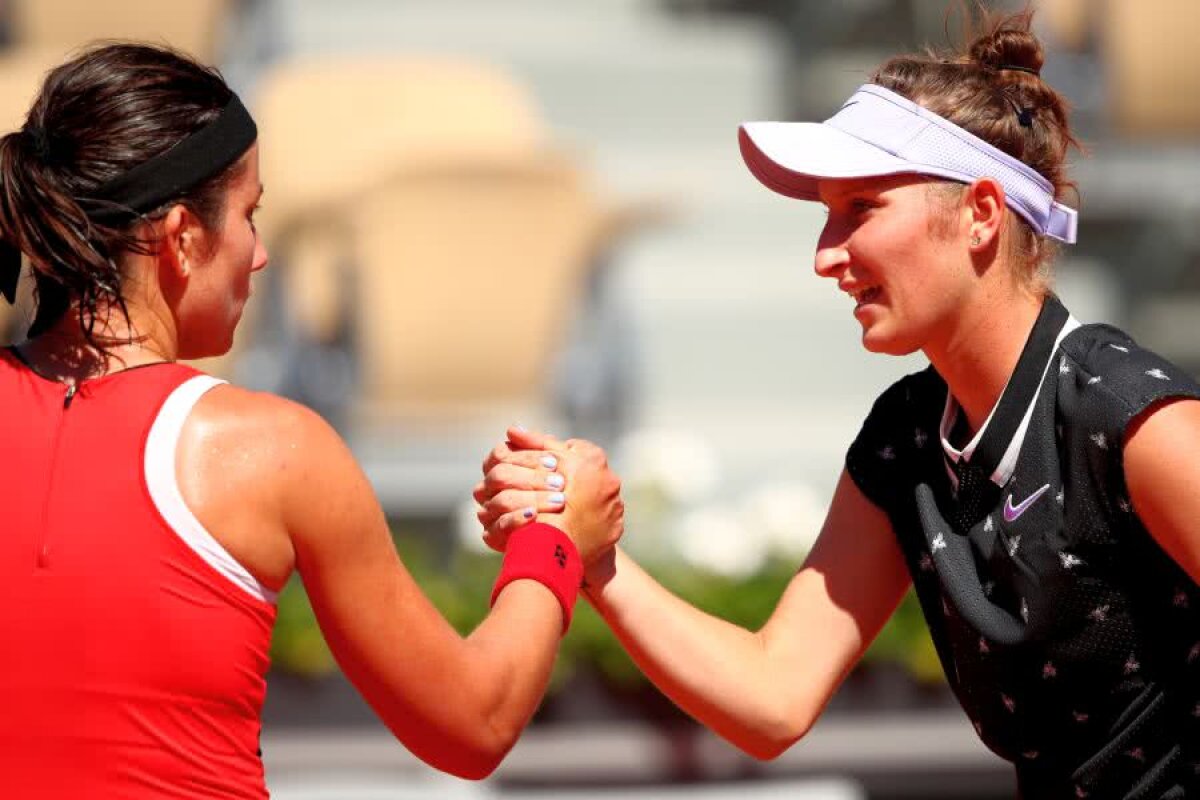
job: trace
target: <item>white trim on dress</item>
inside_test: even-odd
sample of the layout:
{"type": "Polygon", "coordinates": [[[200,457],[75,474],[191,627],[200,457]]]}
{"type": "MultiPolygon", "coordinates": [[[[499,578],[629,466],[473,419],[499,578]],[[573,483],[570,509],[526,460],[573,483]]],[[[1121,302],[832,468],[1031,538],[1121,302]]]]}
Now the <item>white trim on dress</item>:
{"type": "Polygon", "coordinates": [[[179,487],[176,471],[176,451],[185,421],[195,405],[206,392],[225,381],[206,375],[198,375],[189,379],[173,390],[162,406],[148,435],[145,449],[144,472],[146,484],[152,501],[167,524],[178,537],[203,560],[240,589],[257,599],[273,605],[277,599],[277,593],[263,585],[223,547],[201,523],[186,504],[179,487]]]}
{"type": "MultiPolygon", "coordinates": [[[[1063,340],[1069,334],[1082,325],[1072,314],[1063,325],[1056,338],[1051,354],[1044,367],[1041,379],[1021,422],[998,465],[990,477],[993,483],[1001,487],[1005,486],[1013,474],[1041,387],[1063,340]]],[[[940,426],[940,438],[943,450],[948,461],[947,467],[952,483],[956,485],[957,478],[949,467],[949,463],[957,463],[961,457],[969,462],[999,404],[999,398],[983,424],[968,443],[960,450],[953,447],[948,438],[960,409],[959,404],[947,388],[946,402],[940,426]]]]}

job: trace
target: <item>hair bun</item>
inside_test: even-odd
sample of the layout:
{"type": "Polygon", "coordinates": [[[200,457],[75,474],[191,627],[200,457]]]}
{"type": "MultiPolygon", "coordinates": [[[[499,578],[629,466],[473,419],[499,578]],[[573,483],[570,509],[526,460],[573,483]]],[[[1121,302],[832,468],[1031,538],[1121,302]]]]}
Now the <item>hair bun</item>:
{"type": "Polygon", "coordinates": [[[988,32],[974,40],[969,47],[969,55],[971,59],[983,66],[998,69],[1004,67],[1015,67],[1023,71],[1039,74],[1044,62],[1044,54],[1041,44],[1035,35],[1028,30],[1002,23],[1001,26],[988,32]]]}

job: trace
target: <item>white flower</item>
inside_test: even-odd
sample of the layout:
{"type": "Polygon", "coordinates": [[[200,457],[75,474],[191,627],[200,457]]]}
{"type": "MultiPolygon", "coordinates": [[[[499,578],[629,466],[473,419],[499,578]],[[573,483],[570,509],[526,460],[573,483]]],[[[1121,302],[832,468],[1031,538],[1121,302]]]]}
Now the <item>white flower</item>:
{"type": "Polygon", "coordinates": [[[713,447],[701,437],[686,432],[656,429],[640,429],[627,434],[613,448],[613,462],[617,465],[627,492],[631,494],[660,492],[668,502],[685,505],[708,496],[716,487],[719,479],[719,462],[713,447]]]}
{"type": "Polygon", "coordinates": [[[684,513],[672,531],[675,549],[687,564],[700,569],[732,578],[743,578],[754,574],[763,567],[768,557],[769,547],[766,537],[759,531],[747,528],[738,514],[727,508],[712,506],[684,513]]]}
{"type": "Polygon", "coordinates": [[[812,548],[824,522],[827,504],[816,490],[804,483],[794,482],[763,486],[749,493],[741,506],[745,525],[764,538],[771,551],[798,563],[812,548]]]}

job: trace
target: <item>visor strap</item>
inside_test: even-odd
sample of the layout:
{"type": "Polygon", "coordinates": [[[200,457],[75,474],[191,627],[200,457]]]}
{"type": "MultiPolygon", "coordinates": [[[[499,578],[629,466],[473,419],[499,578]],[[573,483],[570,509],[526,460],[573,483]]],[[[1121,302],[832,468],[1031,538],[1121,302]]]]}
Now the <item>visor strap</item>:
{"type": "Polygon", "coordinates": [[[1045,235],[1049,236],[1069,244],[1076,243],[1078,215],[1076,210],[1055,201],[1052,204],[1047,217],[1045,235]]]}

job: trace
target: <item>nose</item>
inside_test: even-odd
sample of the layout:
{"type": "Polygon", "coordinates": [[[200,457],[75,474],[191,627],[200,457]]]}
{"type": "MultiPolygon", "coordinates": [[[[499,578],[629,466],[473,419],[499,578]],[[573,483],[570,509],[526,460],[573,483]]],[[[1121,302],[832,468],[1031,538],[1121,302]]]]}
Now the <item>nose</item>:
{"type": "Polygon", "coordinates": [[[837,279],[840,271],[850,262],[844,238],[827,223],[823,229],[818,241],[814,261],[814,270],[818,276],[837,279]]]}
{"type": "Polygon", "coordinates": [[[256,272],[265,268],[268,263],[268,255],[265,244],[260,236],[256,237],[255,247],[252,265],[252,272],[256,272]]]}

